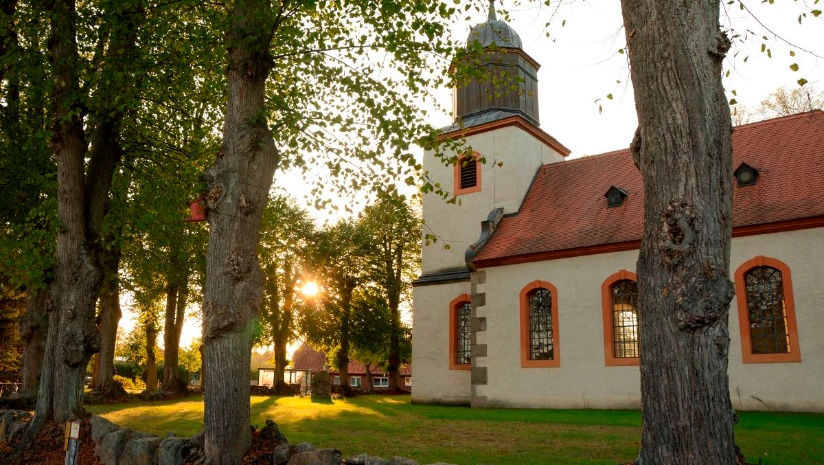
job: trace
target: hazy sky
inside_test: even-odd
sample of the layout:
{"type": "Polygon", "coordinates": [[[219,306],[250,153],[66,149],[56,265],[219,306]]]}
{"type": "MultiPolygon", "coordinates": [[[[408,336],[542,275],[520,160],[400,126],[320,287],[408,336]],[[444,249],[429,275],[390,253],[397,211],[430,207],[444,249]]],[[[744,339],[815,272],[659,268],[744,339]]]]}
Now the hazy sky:
{"type": "MultiPolygon", "coordinates": [[[[556,11],[553,1],[551,7],[532,5],[513,7],[513,0],[498,0],[499,9],[510,8],[511,18],[506,22],[519,33],[526,52],[542,65],[538,73],[541,121],[541,127],[573,151],[573,156],[591,155],[627,147],[632,139],[636,124],[633,94],[630,82],[627,55],[618,53],[626,44],[619,2],[612,0],[576,1],[564,2],[556,11]],[[548,38],[544,24],[552,17],[548,38]]],[[[781,86],[796,88],[798,78],[804,77],[821,90],[824,79],[824,60],[804,52],[803,47],[824,57],[824,14],[816,18],[809,13],[800,26],[797,19],[805,3],[784,1],[769,5],[757,0],[744,2],[753,14],[740,10],[738,4],[728,5],[721,21],[731,35],[740,34],[724,63],[731,74],[723,79],[728,95],[747,107],[755,108],[772,91],[781,86]],[[760,51],[762,42],[771,50],[772,59],[760,51]],[[796,46],[791,47],[775,37],[777,33],[796,46]],[[796,73],[789,68],[794,62],[800,66],[796,73]],[[795,56],[790,56],[790,50],[795,50],[795,56]]],[[[458,39],[465,40],[470,24],[463,23],[453,31],[458,39]]],[[[485,13],[471,10],[472,25],[485,21],[485,13]]]]}

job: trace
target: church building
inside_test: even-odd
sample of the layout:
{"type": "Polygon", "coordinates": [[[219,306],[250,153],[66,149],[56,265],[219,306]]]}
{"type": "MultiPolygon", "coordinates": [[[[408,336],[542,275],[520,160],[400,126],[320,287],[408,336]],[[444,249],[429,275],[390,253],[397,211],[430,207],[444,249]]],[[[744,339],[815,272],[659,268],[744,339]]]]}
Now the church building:
{"type": "MultiPolygon", "coordinates": [[[[454,89],[454,125],[443,130],[443,139],[465,138],[474,151],[448,166],[433,152],[424,153],[424,167],[432,181],[456,196],[457,202],[448,203],[432,192],[422,199],[426,238],[422,252],[422,273],[414,284],[413,343],[414,403],[460,404],[478,407],[577,408],[640,408],[640,390],[636,263],[643,230],[644,189],[628,149],[568,160],[570,150],[540,127],[537,90],[538,63],[524,51],[518,33],[497,18],[492,7],[487,21],[472,28],[467,43],[484,47],[475,63],[486,72],[454,89]]],[[[824,112],[819,110],[736,127],[733,134],[734,206],[730,275],[737,289],[729,310],[730,351],[729,356],[730,396],[735,409],[824,412],[824,154],[824,112]]]]}

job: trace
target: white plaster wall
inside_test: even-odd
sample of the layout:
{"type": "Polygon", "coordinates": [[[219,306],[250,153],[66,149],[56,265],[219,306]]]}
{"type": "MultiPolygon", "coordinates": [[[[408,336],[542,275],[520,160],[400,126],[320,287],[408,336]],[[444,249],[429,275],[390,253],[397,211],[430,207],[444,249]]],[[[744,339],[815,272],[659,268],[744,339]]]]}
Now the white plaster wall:
{"type": "MultiPolygon", "coordinates": [[[[477,291],[486,293],[486,305],[477,308],[477,316],[487,318],[487,330],[477,334],[477,343],[487,345],[488,358],[476,358],[476,366],[487,367],[488,384],[476,386],[476,395],[486,397],[488,406],[548,408],[636,408],[640,406],[639,367],[607,367],[604,363],[601,292],[600,287],[604,279],[621,269],[635,271],[637,250],[486,269],[486,283],[477,285],[477,291]],[[534,279],[548,281],[557,288],[560,339],[559,352],[561,361],[559,368],[520,368],[519,291],[534,279]]],[[[743,363],[736,300],[731,303],[729,324],[731,341],[729,368],[731,398],[734,408],[743,410],[824,411],[824,285],[824,229],[815,229],[733,239],[730,277],[742,263],[759,255],[775,258],[787,264],[791,271],[802,361],[798,363],[743,363]]]]}
{"type": "Polygon", "coordinates": [[[415,287],[413,291],[414,305],[412,339],[413,350],[412,359],[413,374],[412,403],[470,404],[470,372],[466,370],[449,370],[449,303],[458,296],[470,293],[470,282],[466,282],[421,286],[415,287]]]}
{"type": "Polygon", "coordinates": [[[815,411],[824,413],[824,227],[783,233],[735,238],[731,250],[731,274],[743,263],[759,255],[780,260],[788,266],[791,273],[801,357],[801,363],[743,363],[742,359],[737,302],[733,300],[730,313],[731,348],[729,368],[731,397],[734,408],[745,410],[815,411]]]}
{"type": "MultiPolygon", "coordinates": [[[[517,211],[539,167],[544,164],[563,160],[562,156],[533,136],[517,127],[506,127],[466,137],[468,144],[487,159],[481,166],[481,191],[459,196],[459,202],[448,204],[440,197],[431,193],[424,195],[423,202],[424,234],[430,233],[438,236],[438,242],[428,246],[424,244],[422,255],[422,274],[464,267],[464,253],[467,247],[480,238],[480,224],[495,208],[504,207],[504,213],[513,213],[517,211]],[[443,244],[449,244],[450,248],[446,251],[443,244]]],[[[454,187],[453,166],[446,166],[430,152],[425,152],[423,165],[433,183],[439,183],[442,188],[451,193],[454,187]]]]}
{"type": "Polygon", "coordinates": [[[559,260],[490,268],[486,269],[486,283],[477,285],[477,292],[486,292],[486,305],[477,309],[477,316],[487,316],[487,331],[478,333],[477,342],[487,344],[488,358],[477,358],[477,366],[487,366],[488,385],[476,386],[476,395],[485,396],[489,406],[549,408],[638,408],[640,404],[640,384],[638,367],[605,367],[604,359],[601,294],[602,281],[622,268],[634,272],[637,258],[637,250],[559,260]],[[519,294],[522,288],[535,280],[547,281],[557,288],[559,339],[556,350],[560,358],[560,368],[520,368],[520,333],[519,294]]]}

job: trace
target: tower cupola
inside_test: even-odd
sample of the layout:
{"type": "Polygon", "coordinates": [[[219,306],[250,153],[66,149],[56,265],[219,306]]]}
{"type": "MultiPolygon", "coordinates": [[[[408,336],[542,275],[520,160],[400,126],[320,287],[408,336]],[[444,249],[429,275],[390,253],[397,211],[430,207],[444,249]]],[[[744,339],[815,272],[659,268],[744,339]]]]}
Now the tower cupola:
{"type": "Polygon", "coordinates": [[[516,31],[503,21],[497,20],[494,3],[494,0],[490,0],[488,16],[488,20],[471,28],[466,42],[468,45],[477,42],[481,47],[485,48],[494,45],[500,48],[507,48],[522,49],[522,43],[520,38],[516,31]]]}
{"type": "Polygon", "coordinates": [[[468,35],[466,53],[457,58],[454,69],[458,74],[454,91],[453,114],[456,123],[469,126],[519,115],[535,126],[539,126],[537,71],[540,65],[523,50],[521,40],[517,32],[505,22],[497,19],[494,0],[490,0],[487,21],[472,27],[468,35]]]}

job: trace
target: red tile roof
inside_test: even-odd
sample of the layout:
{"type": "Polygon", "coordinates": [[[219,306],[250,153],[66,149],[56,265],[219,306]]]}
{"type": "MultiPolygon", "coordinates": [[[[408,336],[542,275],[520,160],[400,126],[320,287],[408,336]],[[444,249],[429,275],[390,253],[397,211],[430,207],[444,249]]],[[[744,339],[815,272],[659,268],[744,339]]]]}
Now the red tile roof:
{"type": "MultiPolygon", "coordinates": [[[[595,253],[601,251],[637,248],[643,232],[643,186],[640,174],[634,165],[629,150],[618,151],[545,165],[541,167],[518,213],[503,218],[489,241],[475,257],[474,264],[479,267],[595,253]],[[622,189],[629,195],[622,206],[608,208],[604,195],[612,185],[622,189]]],[[[758,184],[734,189],[733,227],[740,232],[742,228],[810,218],[824,218],[824,112],[819,110],[740,126],[733,133],[733,170],[744,162],[759,171],[758,184]]]]}
{"type": "MultiPolygon", "coordinates": [[[[316,350],[308,344],[303,343],[293,354],[293,365],[294,369],[305,370],[309,370],[314,373],[321,371],[326,369],[326,357],[324,352],[316,350]]],[[[362,375],[366,374],[366,367],[362,362],[355,360],[351,360],[348,365],[348,371],[350,375],[362,375]]],[[[399,370],[400,376],[411,376],[411,365],[403,363],[399,370]]],[[[380,367],[375,365],[370,365],[370,374],[375,375],[383,373],[380,367]]],[[[337,368],[329,367],[328,372],[334,374],[338,373],[337,368]]]]}
{"type": "Polygon", "coordinates": [[[309,370],[314,373],[325,369],[326,361],[324,352],[316,350],[309,345],[304,343],[296,349],[293,355],[293,365],[294,369],[305,370],[309,370]]]}

